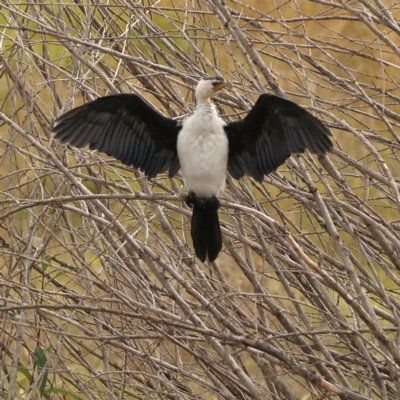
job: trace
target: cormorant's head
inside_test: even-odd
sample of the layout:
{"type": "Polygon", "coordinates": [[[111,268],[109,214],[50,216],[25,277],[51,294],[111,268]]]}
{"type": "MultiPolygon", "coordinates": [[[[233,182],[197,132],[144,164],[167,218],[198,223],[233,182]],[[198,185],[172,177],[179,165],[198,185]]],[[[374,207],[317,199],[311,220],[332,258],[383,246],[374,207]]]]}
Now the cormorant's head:
{"type": "Polygon", "coordinates": [[[201,102],[206,101],[217,94],[220,90],[226,87],[231,86],[231,83],[225,81],[221,78],[213,77],[215,78],[207,78],[200,80],[196,88],[195,93],[196,101],[201,102]]]}

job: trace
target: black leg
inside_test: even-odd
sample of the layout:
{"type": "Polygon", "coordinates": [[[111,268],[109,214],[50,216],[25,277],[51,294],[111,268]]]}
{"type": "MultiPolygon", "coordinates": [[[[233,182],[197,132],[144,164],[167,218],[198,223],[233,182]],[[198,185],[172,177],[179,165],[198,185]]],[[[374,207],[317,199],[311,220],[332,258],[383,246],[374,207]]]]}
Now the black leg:
{"type": "Polygon", "coordinates": [[[190,207],[200,205],[200,199],[192,192],[190,192],[185,198],[185,203],[190,207]]]}
{"type": "Polygon", "coordinates": [[[196,206],[206,209],[218,210],[220,206],[220,202],[216,196],[212,196],[211,198],[203,198],[197,197],[195,193],[191,192],[185,197],[185,202],[189,207],[196,206]]]}
{"type": "Polygon", "coordinates": [[[204,208],[208,209],[217,210],[219,209],[220,205],[219,199],[216,196],[212,196],[212,197],[208,199],[204,199],[204,208]]]}

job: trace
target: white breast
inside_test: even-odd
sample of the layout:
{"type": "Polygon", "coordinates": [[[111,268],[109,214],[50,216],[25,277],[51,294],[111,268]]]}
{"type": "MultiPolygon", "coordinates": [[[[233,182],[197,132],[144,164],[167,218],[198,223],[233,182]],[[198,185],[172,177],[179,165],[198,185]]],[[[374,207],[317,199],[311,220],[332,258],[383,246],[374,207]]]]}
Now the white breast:
{"type": "Polygon", "coordinates": [[[199,106],[194,114],[184,122],[178,137],[177,148],[185,184],[189,192],[193,192],[199,197],[211,198],[213,195],[217,196],[224,188],[227,170],[228,148],[228,140],[225,132],[223,128],[224,122],[219,118],[213,105],[207,102],[199,106]]]}

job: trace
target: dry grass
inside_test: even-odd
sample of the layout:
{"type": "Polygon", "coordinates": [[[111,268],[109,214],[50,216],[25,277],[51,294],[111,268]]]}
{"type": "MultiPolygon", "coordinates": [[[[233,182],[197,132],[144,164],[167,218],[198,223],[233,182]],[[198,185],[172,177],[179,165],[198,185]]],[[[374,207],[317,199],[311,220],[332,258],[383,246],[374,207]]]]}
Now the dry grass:
{"type": "Polygon", "coordinates": [[[184,0],[134,2],[129,0],[48,2],[4,3],[0,6],[1,50],[0,71],[1,119],[0,152],[0,263],[1,305],[0,358],[1,398],[102,399],[166,398],[171,399],[400,399],[400,316],[399,125],[399,5],[390,0],[261,2],[257,1],[184,0]],[[213,265],[199,263],[194,257],[188,233],[189,209],[181,202],[185,193],[181,176],[171,180],[162,175],[151,181],[102,154],[69,148],[53,141],[50,131],[54,118],[72,107],[102,95],[123,92],[139,93],[172,118],[192,111],[192,89],[200,76],[219,73],[235,85],[215,100],[221,114],[233,120],[250,108],[261,91],[269,90],[300,103],[325,121],[335,136],[335,150],[326,157],[296,156],[259,184],[250,179],[229,180],[222,201],[224,251],[213,265]]]}

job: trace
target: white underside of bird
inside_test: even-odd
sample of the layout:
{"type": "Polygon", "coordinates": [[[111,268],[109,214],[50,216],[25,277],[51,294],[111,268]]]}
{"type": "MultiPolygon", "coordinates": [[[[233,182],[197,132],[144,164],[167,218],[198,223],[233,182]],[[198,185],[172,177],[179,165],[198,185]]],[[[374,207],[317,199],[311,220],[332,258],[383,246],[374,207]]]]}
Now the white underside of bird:
{"type": "Polygon", "coordinates": [[[219,194],[224,188],[227,170],[228,150],[228,139],[223,127],[225,124],[223,120],[219,118],[214,105],[207,101],[199,103],[194,114],[183,122],[183,126],[178,136],[177,147],[178,154],[186,187],[189,192],[193,192],[196,196],[204,198],[210,198],[219,194]]]}

